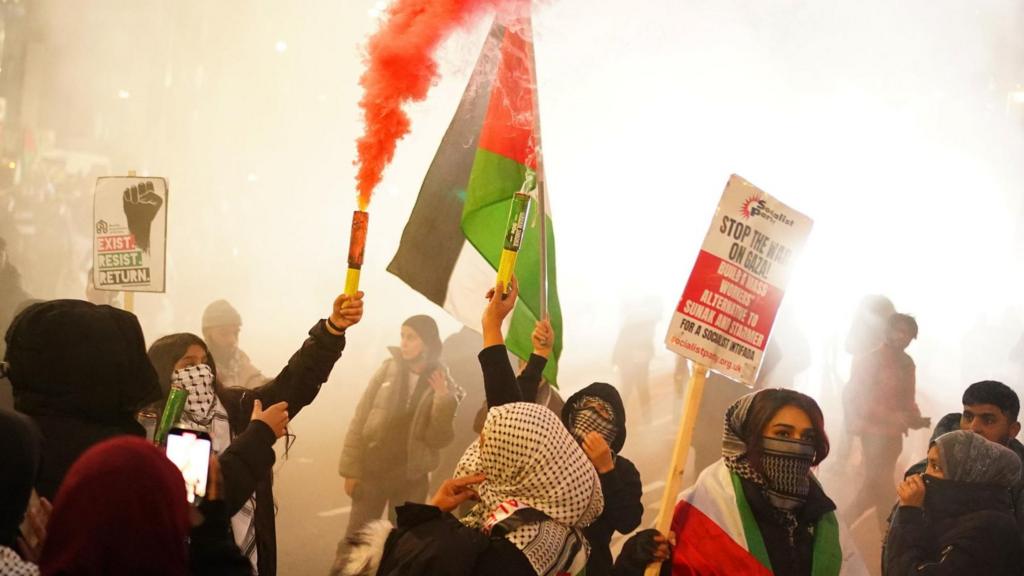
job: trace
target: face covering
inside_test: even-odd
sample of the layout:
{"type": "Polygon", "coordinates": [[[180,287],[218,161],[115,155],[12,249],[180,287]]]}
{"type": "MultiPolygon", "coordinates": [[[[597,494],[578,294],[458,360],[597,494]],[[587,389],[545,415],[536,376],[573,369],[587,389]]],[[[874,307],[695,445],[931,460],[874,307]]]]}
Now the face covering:
{"type": "Polygon", "coordinates": [[[186,401],[184,411],[192,421],[203,426],[209,426],[213,418],[216,401],[214,386],[214,376],[211,368],[205,364],[200,364],[173,371],[171,378],[171,385],[185,389],[188,395],[186,401]]]}
{"type": "Polygon", "coordinates": [[[773,506],[779,509],[792,511],[801,507],[806,500],[810,487],[810,470],[816,454],[813,443],[802,441],[770,437],[764,437],[761,464],[766,482],[766,493],[773,506]]]}
{"type": "Polygon", "coordinates": [[[610,447],[614,442],[618,432],[615,423],[615,413],[613,407],[607,402],[597,397],[583,397],[575,403],[572,415],[572,435],[579,443],[591,432],[596,432],[600,435],[610,447]],[[598,410],[598,405],[604,410],[598,410]]]}

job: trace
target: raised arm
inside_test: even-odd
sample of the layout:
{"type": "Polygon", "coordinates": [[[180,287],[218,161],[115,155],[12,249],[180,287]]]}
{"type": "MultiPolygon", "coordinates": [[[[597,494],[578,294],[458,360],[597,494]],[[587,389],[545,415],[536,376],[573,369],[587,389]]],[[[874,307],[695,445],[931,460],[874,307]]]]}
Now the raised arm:
{"type": "Polygon", "coordinates": [[[329,317],[313,326],[309,332],[309,336],[292,356],[287,364],[273,380],[247,394],[243,394],[240,409],[246,414],[251,412],[254,400],[259,398],[266,407],[283,401],[287,402],[290,417],[294,418],[302,408],[311,403],[318,393],[322,384],[327,380],[346,343],[345,336],[346,330],[360,321],[363,313],[363,293],[359,292],[352,297],[342,294],[334,300],[329,317]]]}
{"type": "Polygon", "coordinates": [[[517,383],[515,373],[509,360],[502,332],[502,324],[515,305],[518,294],[518,286],[514,276],[510,283],[510,293],[504,296],[504,286],[500,281],[487,294],[488,304],[482,316],[483,349],[478,356],[482,371],[488,408],[515,402],[526,401],[517,383]]]}

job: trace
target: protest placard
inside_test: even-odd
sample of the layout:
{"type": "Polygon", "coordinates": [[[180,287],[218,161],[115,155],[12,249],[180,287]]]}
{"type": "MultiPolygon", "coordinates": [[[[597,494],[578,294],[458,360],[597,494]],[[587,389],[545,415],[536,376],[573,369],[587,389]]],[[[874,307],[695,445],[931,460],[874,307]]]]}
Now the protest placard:
{"type": "Polygon", "coordinates": [[[165,292],[167,210],[168,188],[165,178],[129,177],[103,177],[98,179],[94,196],[93,284],[99,290],[135,292],[165,292]]]}

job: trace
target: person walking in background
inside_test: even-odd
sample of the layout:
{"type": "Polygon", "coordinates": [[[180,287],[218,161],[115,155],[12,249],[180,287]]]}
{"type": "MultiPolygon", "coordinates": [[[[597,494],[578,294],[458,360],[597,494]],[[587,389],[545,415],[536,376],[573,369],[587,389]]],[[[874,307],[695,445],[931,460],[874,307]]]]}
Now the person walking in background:
{"type": "Polygon", "coordinates": [[[868,471],[857,494],[843,514],[853,522],[867,511],[873,509],[880,529],[884,531],[887,514],[895,497],[895,466],[902,450],[903,438],[909,430],[930,427],[930,419],[922,417],[915,399],[916,389],[915,364],[905,350],[918,334],[918,326],[913,317],[903,314],[892,314],[888,321],[885,342],[873,351],[855,359],[849,383],[844,392],[848,432],[861,440],[863,468],[868,471]]]}
{"type": "Polygon", "coordinates": [[[246,353],[239,348],[239,341],[242,319],[237,310],[227,300],[217,300],[208,305],[202,316],[202,330],[203,336],[218,367],[217,377],[224,386],[230,388],[238,387],[252,389],[259,387],[270,380],[254,366],[246,353]]]}

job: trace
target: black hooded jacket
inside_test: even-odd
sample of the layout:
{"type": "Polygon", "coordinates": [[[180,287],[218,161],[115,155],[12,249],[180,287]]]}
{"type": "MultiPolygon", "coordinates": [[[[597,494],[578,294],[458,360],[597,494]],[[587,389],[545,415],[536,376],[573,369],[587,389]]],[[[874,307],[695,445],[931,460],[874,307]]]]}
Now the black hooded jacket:
{"type": "MultiPolygon", "coordinates": [[[[592,547],[587,566],[587,576],[600,576],[611,574],[613,563],[609,545],[613,532],[630,533],[638,527],[643,516],[642,484],[638,470],[632,462],[618,454],[626,440],[626,425],[624,405],[617,390],[609,384],[594,383],[576,393],[566,401],[561,414],[563,423],[569,428],[569,415],[576,400],[583,396],[595,396],[611,404],[615,412],[618,435],[610,447],[616,455],[614,469],[600,476],[605,503],[603,512],[584,532],[592,547]]],[[[532,354],[523,372],[517,378],[512,368],[504,345],[495,345],[482,350],[478,356],[484,375],[485,389],[489,408],[513,402],[532,401],[540,382],[546,359],[532,354]]]]}
{"type": "MultiPolygon", "coordinates": [[[[1024,527],[1024,474],[1010,490],[1011,504],[1018,525],[1024,527]]],[[[944,416],[936,425],[930,438],[932,442],[944,434],[960,429],[961,413],[951,413],[944,416]]],[[[1024,444],[1015,438],[1010,440],[1006,446],[1014,452],[1020,459],[1024,468],[1024,444]]],[[[914,475],[923,474],[927,467],[927,459],[923,459],[910,467],[904,474],[904,478],[914,475]]],[[[895,517],[898,505],[891,511],[889,519],[890,525],[895,517]]],[[[1020,530],[1021,544],[1024,547],[1024,530],[1020,530]]]]}
{"type": "Polygon", "coordinates": [[[1022,549],[1008,491],[1001,487],[938,479],[925,476],[926,488],[924,508],[902,506],[897,509],[883,549],[883,575],[888,576],[950,576],[968,574],[984,574],[994,576],[1019,576],[1022,572],[1022,549]]]}
{"type": "Polygon", "coordinates": [[[641,522],[644,510],[642,502],[642,484],[639,472],[632,462],[619,454],[625,442],[626,436],[625,409],[620,395],[614,387],[605,383],[593,383],[572,395],[566,402],[561,415],[563,422],[568,428],[573,405],[581,398],[587,396],[600,398],[612,406],[616,417],[617,436],[610,447],[615,454],[614,467],[610,472],[599,475],[605,500],[604,512],[584,531],[591,545],[591,552],[587,566],[587,576],[604,576],[612,573],[613,561],[609,545],[612,537],[616,531],[627,534],[636,529],[641,522]]]}
{"type": "Polygon", "coordinates": [[[158,398],[160,390],[156,374],[146,355],[144,337],[137,319],[133,314],[108,306],[98,306],[81,300],[56,300],[30,305],[13,321],[6,334],[6,356],[16,409],[32,418],[40,429],[43,439],[42,457],[36,488],[40,495],[52,499],[70,466],[89,447],[109,437],[126,434],[144,436],[145,430],[135,419],[135,412],[158,398]]]}

